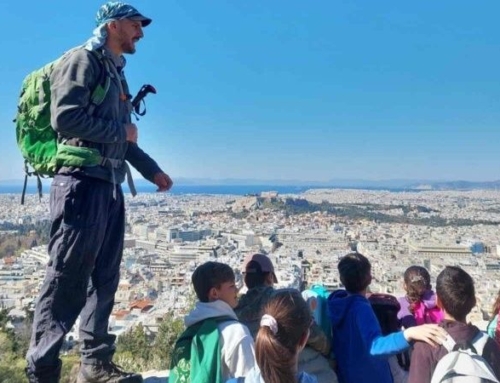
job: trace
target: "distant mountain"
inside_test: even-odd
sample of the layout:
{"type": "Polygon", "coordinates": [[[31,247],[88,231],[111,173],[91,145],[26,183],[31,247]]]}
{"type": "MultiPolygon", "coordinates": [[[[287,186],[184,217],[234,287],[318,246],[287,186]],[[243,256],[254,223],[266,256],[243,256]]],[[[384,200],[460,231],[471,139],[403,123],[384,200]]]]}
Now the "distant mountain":
{"type": "MultiPolygon", "coordinates": [[[[173,180],[178,185],[258,185],[281,186],[310,186],[312,187],[361,188],[365,187],[370,188],[408,188],[412,185],[428,182],[424,180],[401,180],[397,179],[389,180],[374,180],[352,179],[333,179],[325,181],[315,181],[272,179],[253,179],[231,178],[216,179],[206,178],[189,178],[179,177],[173,180]]],[[[145,180],[140,181],[147,182],[145,180]]]]}
{"type": "MultiPolygon", "coordinates": [[[[479,189],[500,190],[500,180],[492,181],[467,181],[463,180],[449,181],[423,180],[400,179],[378,180],[348,179],[333,179],[326,181],[275,180],[225,178],[221,179],[173,177],[175,184],[179,186],[183,185],[204,186],[226,185],[239,186],[237,185],[280,186],[315,187],[334,188],[400,189],[417,190],[474,190],[479,189]]],[[[22,187],[23,179],[17,180],[0,180],[0,187],[22,187]]],[[[149,181],[141,178],[137,178],[133,180],[137,186],[150,185],[149,181]]],[[[42,179],[43,186],[49,186],[51,181],[50,179],[42,179]]],[[[31,177],[28,184],[36,184],[35,178],[31,177]]]]}
{"type": "Polygon", "coordinates": [[[415,184],[411,185],[411,188],[418,189],[441,190],[474,190],[479,189],[496,190],[496,189],[500,190],[500,180],[494,181],[479,182],[469,181],[465,181],[457,180],[459,181],[436,182],[415,184]]]}
{"type": "Polygon", "coordinates": [[[400,189],[409,189],[448,190],[500,189],[500,180],[492,181],[467,181],[463,180],[451,181],[422,180],[400,179],[378,180],[348,179],[333,179],[326,181],[277,180],[241,179],[228,178],[224,179],[194,178],[178,178],[173,180],[179,185],[263,185],[278,186],[283,185],[321,187],[348,188],[377,188],[400,189]]]}

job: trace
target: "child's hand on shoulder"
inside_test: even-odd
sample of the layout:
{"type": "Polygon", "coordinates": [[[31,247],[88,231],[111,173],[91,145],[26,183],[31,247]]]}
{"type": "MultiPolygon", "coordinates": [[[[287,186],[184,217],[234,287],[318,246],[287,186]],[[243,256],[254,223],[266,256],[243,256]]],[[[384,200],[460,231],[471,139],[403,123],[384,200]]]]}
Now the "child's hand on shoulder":
{"type": "Polygon", "coordinates": [[[441,327],[435,324],[424,324],[422,325],[408,328],[403,331],[404,336],[407,341],[421,341],[425,342],[434,347],[441,345],[447,337],[447,332],[441,327]]]}

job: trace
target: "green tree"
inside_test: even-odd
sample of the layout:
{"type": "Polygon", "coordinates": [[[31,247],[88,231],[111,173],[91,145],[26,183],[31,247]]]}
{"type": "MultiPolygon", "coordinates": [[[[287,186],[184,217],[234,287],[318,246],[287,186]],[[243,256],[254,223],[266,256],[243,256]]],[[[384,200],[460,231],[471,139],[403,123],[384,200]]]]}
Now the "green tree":
{"type": "Polygon", "coordinates": [[[0,309],[0,330],[4,329],[6,324],[7,324],[8,320],[8,310],[6,309],[0,309]]]}
{"type": "Polygon", "coordinates": [[[5,359],[3,355],[0,361],[0,382],[5,383],[25,383],[27,380],[24,369],[26,365],[24,359],[19,358],[15,359],[5,359]]]}
{"type": "Polygon", "coordinates": [[[31,337],[33,320],[31,316],[25,318],[22,324],[16,330],[14,334],[14,351],[18,357],[23,358],[26,354],[28,350],[31,337]]]}
{"type": "Polygon", "coordinates": [[[62,363],[61,376],[60,383],[72,383],[76,382],[77,375],[79,370],[79,355],[69,355],[61,357],[62,363]]]}
{"type": "Polygon", "coordinates": [[[160,369],[169,369],[171,358],[171,352],[172,352],[176,341],[184,330],[185,327],[182,319],[172,317],[174,316],[170,314],[164,318],[159,327],[157,336],[154,341],[153,350],[153,354],[159,358],[161,364],[160,369]]]}
{"type": "Polygon", "coordinates": [[[7,331],[4,331],[0,332],[0,354],[2,357],[2,361],[9,358],[13,359],[14,357],[14,343],[11,334],[6,332],[7,331]]]}
{"type": "Polygon", "coordinates": [[[130,352],[134,358],[139,358],[145,361],[149,360],[149,355],[151,351],[150,344],[150,340],[144,329],[143,325],[140,323],[138,325],[120,336],[117,342],[117,352],[130,352]]]}

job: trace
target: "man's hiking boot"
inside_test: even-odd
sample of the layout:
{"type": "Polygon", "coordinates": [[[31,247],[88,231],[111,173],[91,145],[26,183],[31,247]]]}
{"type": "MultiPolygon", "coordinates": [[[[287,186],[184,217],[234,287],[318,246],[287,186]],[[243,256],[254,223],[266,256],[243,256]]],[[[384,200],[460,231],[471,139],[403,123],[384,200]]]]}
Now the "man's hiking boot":
{"type": "Polygon", "coordinates": [[[61,371],[61,366],[62,364],[60,360],[59,360],[57,365],[55,366],[40,368],[36,373],[30,370],[29,366],[25,370],[27,378],[29,383],[59,383],[61,371]]]}
{"type": "Polygon", "coordinates": [[[107,362],[93,365],[87,364],[81,364],[77,379],[77,383],[143,383],[142,375],[129,372],[125,372],[122,368],[112,362],[107,362]]]}

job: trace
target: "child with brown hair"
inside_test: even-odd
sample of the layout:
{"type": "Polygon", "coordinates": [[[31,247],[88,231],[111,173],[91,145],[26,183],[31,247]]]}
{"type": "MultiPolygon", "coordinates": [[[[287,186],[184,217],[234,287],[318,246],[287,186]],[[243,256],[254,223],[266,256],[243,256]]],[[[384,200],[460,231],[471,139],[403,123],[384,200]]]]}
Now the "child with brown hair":
{"type": "MultiPolygon", "coordinates": [[[[242,269],[245,284],[248,290],[239,300],[238,305],[234,310],[242,324],[246,324],[255,340],[260,327],[260,322],[264,308],[269,300],[276,291],[273,286],[277,281],[274,266],[271,260],[267,255],[259,253],[249,253],[245,258],[242,269]]],[[[306,345],[299,355],[298,368],[301,370],[317,377],[318,383],[334,383],[336,379],[335,373],[332,369],[328,359],[331,347],[329,338],[326,334],[330,334],[331,329],[327,328],[327,333],[317,324],[313,323],[310,329],[310,334],[306,345]]]]}
{"type": "Polygon", "coordinates": [[[332,293],[328,299],[328,305],[329,313],[332,324],[333,351],[337,361],[337,375],[340,383],[394,383],[387,357],[401,352],[409,348],[411,341],[420,340],[433,345],[439,345],[446,336],[446,332],[434,324],[429,324],[413,327],[384,336],[374,312],[366,296],[368,288],[372,280],[371,265],[368,259],[359,253],[351,253],[341,258],[338,267],[340,279],[346,290],[338,290],[332,293]]]}
{"type": "Polygon", "coordinates": [[[198,299],[193,310],[184,319],[186,329],[176,342],[172,355],[169,382],[173,383],[190,382],[202,382],[219,383],[231,378],[245,376],[255,363],[253,339],[247,327],[240,323],[233,309],[237,304],[237,289],[233,270],[229,265],[217,262],[206,262],[196,268],[192,276],[192,283],[198,299]]]}
{"type": "Polygon", "coordinates": [[[427,323],[440,323],[443,318],[443,311],[436,306],[436,294],[432,289],[429,272],[424,267],[415,265],[409,267],[404,274],[404,288],[406,292],[406,296],[398,298],[401,308],[398,314],[402,327],[407,328],[427,323]]]}
{"type": "Polygon", "coordinates": [[[422,383],[452,381],[475,382],[481,381],[488,382],[496,382],[500,377],[500,346],[494,341],[481,332],[477,327],[467,322],[467,316],[476,304],[474,281],[470,275],[459,267],[448,266],[438,275],[436,285],[438,306],[442,308],[445,316],[440,326],[446,330],[448,334],[447,339],[438,347],[433,348],[422,342],[416,342],[412,353],[409,379],[409,383],[422,383]],[[490,376],[483,380],[478,380],[479,376],[483,377],[490,376]],[[462,354],[449,355],[458,351],[462,354]],[[465,356],[470,358],[461,358],[459,356],[465,356]]]}
{"type": "MultiPolygon", "coordinates": [[[[400,309],[400,305],[396,297],[389,294],[375,293],[367,296],[380,325],[383,336],[398,332],[401,329],[397,315],[400,309]]],[[[395,355],[392,355],[387,359],[389,364],[394,383],[407,383],[408,379],[408,371],[410,367],[410,357],[409,350],[407,350],[395,355]]]]}
{"type": "Polygon", "coordinates": [[[292,289],[284,289],[276,291],[265,306],[256,339],[255,348],[256,360],[258,368],[252,369],[245,379],[232,380],[227,383],[243,382],[248,383],[317,383],[317,379],[307,373],[298,371],[298,357],[300,352],[306,344],[309,334],[309,329],[313,321],[309,308],[299,291],[292,289]]]}

